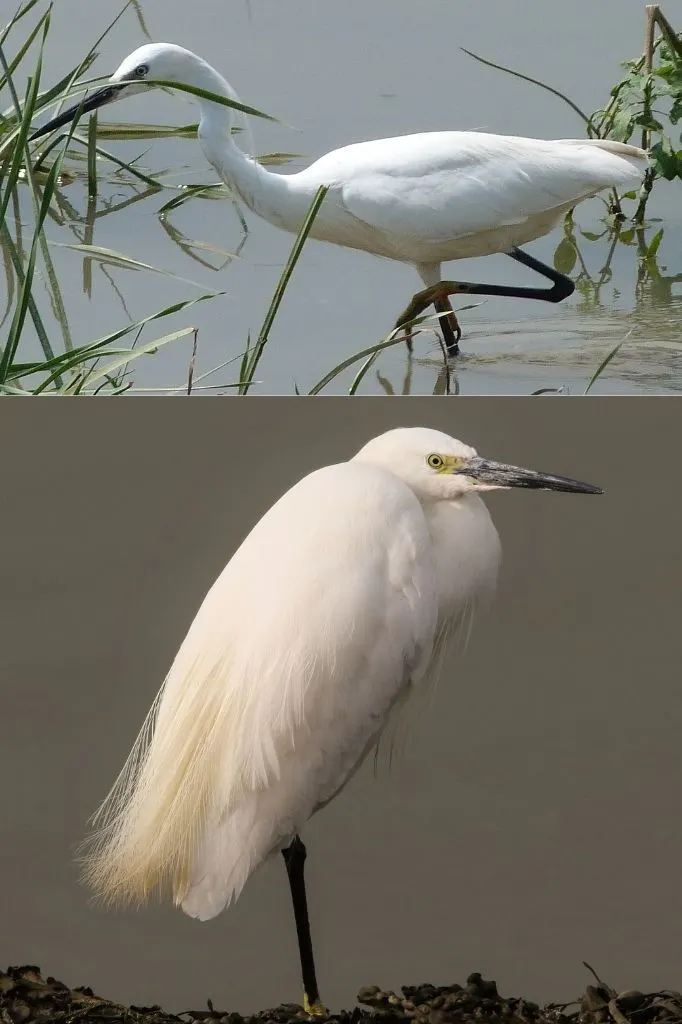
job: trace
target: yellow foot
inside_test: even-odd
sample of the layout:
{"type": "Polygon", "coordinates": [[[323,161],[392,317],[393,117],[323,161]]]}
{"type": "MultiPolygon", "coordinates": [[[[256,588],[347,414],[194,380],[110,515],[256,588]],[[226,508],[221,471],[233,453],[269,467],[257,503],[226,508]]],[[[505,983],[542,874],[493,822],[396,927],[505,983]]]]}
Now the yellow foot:
{"type": "Polygon", "coordinates": [[[409,339],[411,335],[411,329],[408,324],[427,309],[433,300],[432,296],[433,288],[429,288],[414,295],[410,303],[398,318],[395,324],[396,328],[405,328],[409,339]]]}
{"type": "Polygon", "coordinates": [[[304,993],[304,997],[303,1006],[304,1012],[313,1017],[329,1017],[329,1010],[323,1005],[319,999],[311,1003],[308,998],[307,994],[304,993]]]}
{"type": "MultiPolygon", "coordinates": [[[[439,313],[447,313],[447,319],[457,342],[461,336],[461,329],[454,312],[451,307],[448,299],[449,295],[469,292],[473,287],[465,283],[447,281],[427,288],[415,294],[410,303],[396,321],[395,328],[405,328],[409,348],[411,349],[411,333],[410,322],[423,313],[433,304],[439,313]]],[[[441,316],[441,322],[446,318],[441,316]]]]}

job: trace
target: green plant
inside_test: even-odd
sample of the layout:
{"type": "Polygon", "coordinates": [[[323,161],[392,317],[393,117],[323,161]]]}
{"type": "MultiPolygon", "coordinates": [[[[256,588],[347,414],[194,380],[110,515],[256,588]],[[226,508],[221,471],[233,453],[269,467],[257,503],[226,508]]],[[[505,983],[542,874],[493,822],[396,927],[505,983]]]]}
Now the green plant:
{"type": "MultiPolygon", "coordinates": [[[[98,190],[97,161],[104,161],[154,191],[164,187],[159,181],[100,147],[96,118],[91,121],[86,137],[79,136],[73,124],[69,131],[32,151],[28,141],[34,116],[80,93],[93,82],[83,77],[95,59],[97,46],[129,7],[140,12],[130,0],[76,67],[51,88],[41,91],[41,74],[44,48],[50,31],[51,3],[19,42],[16,38],[40,0],[25,0],[0,33],[0,98],[6,90],[10,103],[0,112],[0,252],[5,273],[6,293],[0,321],[0,393],[16,395],[43,394],[121,394],[131,386],[128,379],[130,363],[186,336],[194,336],[190,373],[190,389],[196,343],[196,329],[188,326],[140,343],[140,336],[147,325],[186,310],[197,302],[218,297],[222,292],[208,291],[195,298],[182,300],[139,319],[129,318],[129,322],[86,344],[75,345],[45,229],[47,222],[63,204],[60,185],[79,174],[84,164],[89,198],[95,200],[98,190]],[[61,352],[56,351],[52,328],[36,297],[39,283],[45,285],[52,318],[61,334],[61,352]],[[30,240],[24,237],[22,206],[28,197],[34,215],[30,240]],[[33,60],[23,97],[15,81],[32,54],[33,60]],[[31,347],[30,327],[43,356],[22,357],[22,348],[31,347]],[[132,335],[132,346],[121,348],[115,344],[132,335]],[[14,43],[14,56],[6,57],[7,42],[14,43]]],[[[164,272],[129,256],[94,246],[86,239],[72,247],[85,252],[87,261],[159,273],[164,272]]],[[[269,117],[256,110],[210,95],[214,99],[258,116],[269,117]]]]}
{"type": "Polygon", "coordinates": [[[465,53],[482,63],[545,89],[566,103],[583,121],[588,138],[603,138],[628,143],[640,131],[635,143],[650,151],[651,165],[639,194],[627,193],[623,196],[612,194],[608,212],[622,219],[622,198],[636,199],[638,203],[631,218],[636,225],[644,222],[647,201],[656,178],[682,179],[682,134],[674,142],[674,129],[682,118],[682,34],[677,34],[656,4],[646,6],[646,27],[644,52],[639,58],[621,63],[627,73],[611,90],[609,101],[589,116],[570,98],[548,84],[483,58],[466,49],[465,53]]]}

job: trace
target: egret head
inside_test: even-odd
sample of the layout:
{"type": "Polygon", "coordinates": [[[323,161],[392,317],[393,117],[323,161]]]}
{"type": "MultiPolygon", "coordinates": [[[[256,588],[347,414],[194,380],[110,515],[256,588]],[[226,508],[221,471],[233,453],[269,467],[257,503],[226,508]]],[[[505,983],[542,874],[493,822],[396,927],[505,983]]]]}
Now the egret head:
{"type": "Polygon", "coordinates": [[[112,75],[107,85],[95,91],[50,121],[32,135],[32,140],[70,123],[76,118],[101,107],[149,88],[148,81],[161,81],[202,86],[210,91],[212,87],[211,74],[215,77],[215,73],[200,57],[183,47],[169,43],[150,43],[140,47],[127,56],[112,75]]]}
{"type": "Polygon", "coordinates": [[[556,476],[492,461],[479,457],[475,449],[441,432],[425,428],[399,428],[387,432],[369,441],[353,459],[379,465],[392,472],[407,483],[421,501],[456,500],[476,491],[486,491],[518,487],[580,493],[603,493],[600,488],[565,477],[556,476]]]}

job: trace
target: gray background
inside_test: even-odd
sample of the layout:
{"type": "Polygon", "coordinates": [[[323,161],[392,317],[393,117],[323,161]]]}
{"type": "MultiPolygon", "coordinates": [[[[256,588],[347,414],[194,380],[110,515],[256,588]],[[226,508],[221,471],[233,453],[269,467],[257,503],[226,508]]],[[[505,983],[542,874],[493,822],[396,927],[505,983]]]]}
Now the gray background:
{"type": "MultiPolygon", "coordinates": [[[[202,55],[227,77],[244,102],[279,118],[280,125],[252,119],[256,153],[299,153],[298,168],[331,149],[357,141],[421,131],[461,129],[550,138],[583,136],[583,123],[564,103],[542,90],[474,62],[459,46],[554,85],[589,113],[603,105],[622,74],[621,61],[640,54],[644,35],[643,0],[521,0],[285,0],[143,0],[141,6],[152,38],[179,43],[202,55]]],[[[612,263],[613,277],[601,287],[599,302],[583,301],[578,293],[560,305],[494,297],[462,315],[464,338],[456,375],[463,394],[528,393],[540,387],[565,385],[580,393],[607,352],[633,331],[598,383],[599,393],[680,391],[682,377],[680,286],[647,288],[635,299],[636,249],[618,245],[612,263]]],[[[344,358],[384,338],[420,283],[412,268],[324,243],[308,242],[289,285],[257,376],[264,394],[304,392],[344,358]]],[[[248,213],[249,235],[239,257],[218,273],[201,267],[170,241],[156,213],[175,193],[166,192],[97,220],[92,241],[226,295],[149,327],[143,336],[148,342],[186,324],[200,328],[196,376],[242,353],[248,334],[257,334],[294,238],[248,213]]],[[[201,292],[187,283],[160,275],[106,267],[127,307],[96,266],[91,300],[82,295],[83,254],[55,246],[50,249],[63,287],[75,343],[86,343],[133,320],[201,292]]],[[[122,6],[122,0],[55,0],[43,80],[50,84],[73,68],[122,6]]],[[[105,148],[154,171],[167,170],[167,184],[215,182],[195,139],[166,141],[102,142],[105,148]]],[[[234,253],[242,237],[230,203],[194,201],[170,216],[170,223],[189,238],[234,253]]],[[[658,257],[664,276],[681,273],[682,207],[680,183],[657,182],[650,207],[649,242],[662,225],[665,229],[658,257]]],[[[195,122],[197,110],[180,95],[136,95],[102,112],[101,121],[154,122],[177,125],[195,122]]],[[[192,343],[186,339],[134,364],[133,378],[140,387],[183,387],[192,343]]],[[[500,255],[448,265],[446,277],[532,286],[541,283],[534,274],[500,255]]],[[[109,75],[132,49],[147,41],[131,8],[102,44],[92,74],[109,75]]],[[[440,351],[432,333],[417,340],[410,387],[413,394],[431,393],[440,367],[440,351]]],[[[399,394],[406,369],[405,349],[399,345],[382,356],[377,366],[399,394]]],[[[591,243],[577,234],[588,271],[596,280],[608,257],[609,239],[591,243]]],[[[87,208],[87,185],[83,179],[64,187],[63,194],[74,210],[74,233],[87,208]]],[[[596,200],[579,207],[575,221],[586,230],[599,233],[603,206],[596,200]]],[[[129,195],[119,180],[100,186],[98,213],[129,195]]],[[[535,256],[551,264],[561,231],[528,246],[535,256]]],[[[71,227],[49,222],[47,233],[51,242],[75,243],[71,227]]],[[[217,384],[236,380],[238,362],[203,383],[217,384]]],[[[374,369],[362,384],[363,393],[382,393],[374,369]]],[[[346,392],[357,366],[331,385],[338,392],[346,392]]],[[[224,258],[203,249],[199,253],[219,267],[224,258]]],[[[673,23],[680,3],[664,6],[673,23]]],[[[23,204],[26,223],[32,217],[28,194],[23,204]]],[[[40,292],[48,324],[50,311],[40,292]]]]}
{"type": "Polygon", "coordinates": [[[0,412],[4,448],[0,590],[2,677],[0,728],[2,918],[0,964],[34,962],[71,984],[90,984],[109,997],[182,1009],[211,997],[222,1007],[245,1009],[300,998],[296,945],[283,868],[275,861],[253,876],[237,906],[211,923],[198,924],[167,905],[118,914],[93,908],[78,881],[72,851],[116,773],[205,591],[257,517],[303,473],[351,455],[369,436],[395,425],[430,425],[459,435],[486,455],[602,484],[604,497],[511,492],[488,498],[504,544],[505,562],[494,611],[476,624],[465,660],[450,658],[429,710],[419,715],[398,765],[374,778],[371,765],[308,827],[310,898],[323,996],[332,1007],[351,1003],[360,984],[461,980],[474,968],[496,978],[506,994],[568,999],[589,980],[580,960],[588,958],[615,987],[680,985],[682,819],[680,815],[680,504],[679,443],[682,407],[678,401],[340,400],[269,399],[251,402],[3,405],[0,412]]]}

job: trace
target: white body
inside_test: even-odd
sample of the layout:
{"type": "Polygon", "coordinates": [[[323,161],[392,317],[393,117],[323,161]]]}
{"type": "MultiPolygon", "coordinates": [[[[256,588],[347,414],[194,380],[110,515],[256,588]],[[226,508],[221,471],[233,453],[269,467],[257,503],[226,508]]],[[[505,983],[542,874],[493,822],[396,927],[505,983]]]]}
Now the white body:
{"type": "Polygon", "coordinates": [[[500,540],[483,501],[474,493],[465,493],[466,478],[441,477],[421,466],[429,449],[476,453],[436,431],[394,430],[372,441],[350,462],[326,467],[304,478],[279,500],[255,526],[208,593],[184,641],[130,759],[104,809],[106,823],[91,863],[91,879],[98,890],[114,898],[141,899],[158,883],[168,882],[187,915],[210,919],[237,897],[254,868],[298,834],[312,814],[340,791],[377,740],[398,698],[427,677],[450,627],[494,588],[500,559],[500,540]]]}
{"type": "MultiPolygon", "coordinates": [[[[607,188],[627,190],[639,187],[648,164],[647,153],[633,146],[610,141],[563,140],[549,141],[471,132],[434,132],[357,143],[328,153],[301,172],[290,174],[273,173],[243,154],[230,135],[234,116],[230,108],[201,98],[199,138],[207,158],[228,185],[250,209],[273,224],[290,232],[298,232],[320,185],[330,188],[313,224],[310,236],[415,265],[427,287],[440,281],[440,262],[507,251],[548,233],[571,207],[607,188]]],[[[141,88],[138,71],[147,69],[146,78],[186,83],[235,100],[236,93],[219,73],[194,53],[172,43],[146,44],[127,57],[112,77],[112,83],[130,83],[120,96],[141,88]]]]}
{"type": "MultiPolygon", "coordinates": [[[[206,920],[221,911],[264,857],[286,845],[315,811],[339,792],[379,737],[392,707],[407,686],[421,682],[433,658],[438,627],[449,623],[495,579],[499,556],[497,534],[482,500],[474,494],[457,503],[433,505],[425,509],[403,482],[381,468],[353,462],[323,469],[302,480],[261,521],[225,569],[206,601],[224,617],[216,654],[223,666],[232,638],[227,609],[239,603],[238,640],[244,644],[244,621],[253,634],[245,638],[250,660],[225,680],[239,691],[252,687],[237,734],[227,737],[222,774],[236,804],[227,814],[219,807],[199,849],[182,903],[184,912],[206,920]],[[234,794],[235,767],[248,765],[249,787],[234,794]],[[281,594],[294,594],[284,607],[281,594]],[[342,534],[345,542],[337,547],[334,537],[342,534]]],[[[202,609],[198,631],[208,622],[202,609]]]]}
{"type": "Polygon", "coordinates": [[[234,144],[218,146],[204,129],[200,133],[207,157],[223,178],[252,210],[272,223],[292,232],[298,231],[319,186],[330,188],[312,226],[310,236],[419,266],[511,250],[550,232],[574,205],[612,185],[621,189],[638,187],[648,162],[645,153],[633,147],[606,141],[564,140],[550,141],[468,132],[442,132],[404,136],[354,144],[327,154],[301,172],[289,175],[272,173],[247,160],[234,144]]]}

